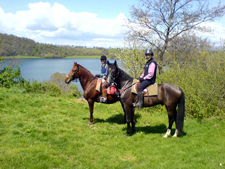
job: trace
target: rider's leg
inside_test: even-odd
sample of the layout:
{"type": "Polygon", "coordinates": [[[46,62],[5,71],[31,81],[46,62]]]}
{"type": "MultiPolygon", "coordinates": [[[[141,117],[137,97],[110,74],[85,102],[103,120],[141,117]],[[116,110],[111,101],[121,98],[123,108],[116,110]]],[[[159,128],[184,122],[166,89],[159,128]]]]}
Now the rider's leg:
{"type": "Polygon", "coordinates": [[[143,107],[144,105],[144,94],[142,93],[144,89],[150,85],[150,82],[146,80],[144,81],[139,85],[138,90],[138,98],[135,105],[133,106],[138,107],[139,107],[139,109],[143,107]]]}
{"type": "Polygon", "coordinates": [[[102,96],[100,98],[100,102],[105,103],[103,102],[107,102],[107,90],[105,86],[106,86],[106,82],[104,78],[102,80],[102,87],[103,85],[102,90],[102,96]]]}

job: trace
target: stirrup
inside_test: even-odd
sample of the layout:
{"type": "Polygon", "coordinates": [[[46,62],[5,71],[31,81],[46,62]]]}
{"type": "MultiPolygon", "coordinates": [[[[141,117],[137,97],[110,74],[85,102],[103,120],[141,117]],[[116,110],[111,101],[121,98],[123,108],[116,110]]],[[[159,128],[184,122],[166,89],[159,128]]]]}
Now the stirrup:
{"type": "Polygon", "coordinates": [[[140,109],[141,108],[139,104],[140,103],[133,103],[133,106],[134,108],[138,107],[140,109]]]}
{"type": "Polygon", "coordinates": [[[104,97],[100,97],[100,101],[101,103],[105,103],[106,102],[106,98],[104,97]]]}
{"type": "Polygon", "coordinates": [[[139,110],[145,106],[143,105],[142,105],[138,102],[134,103],[133,102],[133,107],[136,108],[136,106],[139,110]]]}

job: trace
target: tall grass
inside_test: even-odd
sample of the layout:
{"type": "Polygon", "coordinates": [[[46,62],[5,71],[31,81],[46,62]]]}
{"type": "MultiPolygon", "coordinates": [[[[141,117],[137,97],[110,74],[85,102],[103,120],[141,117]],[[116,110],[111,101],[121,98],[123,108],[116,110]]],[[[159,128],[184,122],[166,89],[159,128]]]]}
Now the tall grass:
{"type": "Polygon", "coordinates": [[[224,142],[225,138],[224,132],[225,122],[216,118],[207,119],[200,122],[193,119],[185,119],[184,126],[184,136],[177,138],[170,138],[166,139],[161,137],[166,131],[168,120],[165,109],[156,107],[156,108],[143,109],[135,113],[137,134],[127,137],[123,135],[126,131],[126,126],[123,122],[123,116],[122,109],[119,103],[110,105],[96,104],[94,115],[95,121],[93,125],[88,125],[89,115],[89,109],[87,104],[82,103],[78,100],[61,96],[54,97],[45,94],[29,93],[14,87],[9,89],[4,88],[0,88],[0,168],[4,169],[15,168],[66,168],[135,168],[197,168],[224,168],[225,164],[225,146],[224,142]]]}

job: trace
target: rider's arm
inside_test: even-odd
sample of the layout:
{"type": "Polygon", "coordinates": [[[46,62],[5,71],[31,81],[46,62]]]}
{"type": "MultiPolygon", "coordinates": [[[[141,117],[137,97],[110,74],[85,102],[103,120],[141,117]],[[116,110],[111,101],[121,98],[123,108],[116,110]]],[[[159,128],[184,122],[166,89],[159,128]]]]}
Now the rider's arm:
{"type": "Polygon", "coordinates": [[[140,77],[141,78],[145,77],[144,76],[144,70],[140,77]]]}

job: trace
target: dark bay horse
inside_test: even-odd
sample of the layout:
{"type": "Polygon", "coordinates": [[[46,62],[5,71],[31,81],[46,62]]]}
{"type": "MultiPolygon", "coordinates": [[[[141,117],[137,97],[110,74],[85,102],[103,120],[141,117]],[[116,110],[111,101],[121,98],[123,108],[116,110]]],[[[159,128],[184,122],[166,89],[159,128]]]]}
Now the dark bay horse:
{"type": "MultiPolygon", "coordinates": [[[[150,98],[146,97],[144,99],[144,107],[148,107],[158,105],[158,104],[165,105],[168,114],[169,124],[166,134],[162,137],[169,137],[171,134],[171,129],[174,122],[175,120],[176,127],[175,134],[172,136],[176,137],[183,134],[183,127],[185,112],[185,99],[183,91],[178,87],[171,84],[165,83],[161,83],[163,84],[158,84],[158,94],[157,96],[149,97],[150,98]],[[176,109],[177,107],[178,105],[178,110],[176,109]]],[[[129,75],[119,68],[118,67],[117,63],[115,60],[114,64],[109,64],[108,69],[107,83],[109,86],[112,82],[113,83],[117,84],[117,88],[120,92],[121,96],[120,94],[121,103],[124,107],[125,112],[126,116],[127,127],[127,131],[126,135],[130,134],[131,133],[130,128],[130,122],[132,125],[132,133],[136,132],[135,131],[135,122],[134,113],[135,109],[132,104],[136,101],[137,97],[137,95],[131,93],[131,88],[133,80],[133,78],[129,76],[129,75]]]]}
{"type": "MultiPolygon", "coordinates": [[[[83,89],[83,95],[86,100],[87,100],[89,106],[90,114],[90,118],[89,123],[90,125],[93,121],[93,114],[94,102],[100,102],[101,93],[100,93],[97,91],[96,90],[97,79],[92,73],[82,66],[76,63],[75,62],[71,70],[65,79],[65,83],[69,84],[71,81],[78,78],[80,82],[83,89]]],[[[107,104],[115,103],[115,102],[119,101],[119,99],[117,95],[107,95],[107,104]]],[[[102,92],[102,88],[101,86],[101,90],[102,92]]]]}

